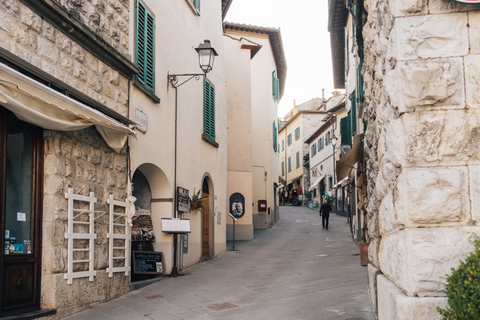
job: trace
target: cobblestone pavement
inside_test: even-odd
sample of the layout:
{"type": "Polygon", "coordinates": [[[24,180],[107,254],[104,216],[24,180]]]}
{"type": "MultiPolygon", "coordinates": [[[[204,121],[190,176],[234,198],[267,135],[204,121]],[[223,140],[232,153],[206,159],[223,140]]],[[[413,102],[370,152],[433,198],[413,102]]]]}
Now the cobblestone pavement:
{"type": "Polygon", "coordinates": [[[352,240],[346,218],[332,214],[328,231],[322,229],[321,220],[317,211],[302,207],[280,207],[280,221],[272,229],[255,231],[255,240],[236,242],[235,246],[237,251],[229,251],[213,259],[195,265],[183,270],[184,276],[173,278],[169,277],[116,299],[79,313],[66,319],[164,319],[321,319],[368,320],[373,319],[369,304],[367,284],[367,268],[360,266],[359,248],[352,240]]]}

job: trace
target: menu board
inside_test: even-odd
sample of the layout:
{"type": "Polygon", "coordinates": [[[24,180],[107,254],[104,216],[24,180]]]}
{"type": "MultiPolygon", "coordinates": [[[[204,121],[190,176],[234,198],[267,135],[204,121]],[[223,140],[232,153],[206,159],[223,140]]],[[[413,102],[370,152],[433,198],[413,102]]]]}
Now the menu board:
{"type": "Polygon", "coordinates": [[[133,272],[136,274],[164,274],[164,269],[163,254],[162,252],[142,251],[133,251],[133,272]]]}
{"type": "Polygon", "coordinates": [[[190,225],[190,220],[188,219],[171,218],[162,218],[162,232],[167,233],[189,233],[191,232],[190,225]]]}

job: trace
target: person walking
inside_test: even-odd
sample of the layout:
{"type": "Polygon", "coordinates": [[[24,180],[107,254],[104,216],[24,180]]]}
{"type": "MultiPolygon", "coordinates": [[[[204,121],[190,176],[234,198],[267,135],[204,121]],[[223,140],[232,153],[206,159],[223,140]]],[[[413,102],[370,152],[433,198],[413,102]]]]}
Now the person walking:
{"type": "Polygon", "coordinates": [[[328,204],[326,200],[323,203],[320,208],[319,213],[322,218],[322,226],[324,230],[328,230],[329,218],[330,211],[332,211],[332,207],[328,204]]]}

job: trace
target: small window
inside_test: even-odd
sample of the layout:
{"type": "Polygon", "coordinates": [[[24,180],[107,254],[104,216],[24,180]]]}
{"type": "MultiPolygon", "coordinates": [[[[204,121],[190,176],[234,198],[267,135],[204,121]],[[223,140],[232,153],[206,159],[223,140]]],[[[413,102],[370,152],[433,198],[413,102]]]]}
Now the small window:
{"type": "Polygon", "coordinates": [[[331,177],[329,177],[329,189],[332,190],[333,188],[333,178],[331,177]]]}
{"type": "Polygon", "coordinates": [[[274,99],[275,103],[279,101],[279,80],[277,77],[277,72],[276,70],[272,72],[272,95],[274,99]]]}
{"type": "Polygon", "coordinates": [[[300,167],[300,161],[299,152],[297,152],[296,155],[296,168],[300,167]]]}
{"type": "Polygon", "coordinates": [[[291,157],[289,157],[288,160],[288,172],[291,172],[291,157]]]}
{"type": "Polygon", "coordinates": [[[289,147],[292,143],[292,134],[290,133],[287,138],[288,141],[287,142],[289,147]]]}
{"type": "Polygon", "coordinates": [[[282,140],[282,151],[284,151],[284,140],[282,140]]]}
{"type": "Polygon", "coordinates": [[[281,168],[282,172],[282,176],[286,175],[285,174],[285,165],[284,161],[282,161],[281,168]]]}
{"type": "Polygon", "coordinates": [[[330,132],[326,132],[328,133],[325,135],[325,146],[329,146],[328,145],[330,141],[330,132]]]}
{"type": "Polygon", "coordinates": [[[316,155],[317,151],[316,144],[313,144],[311,147],[311,157],[314,157],[316,155]]]}
{"type": "Polygon", "coordinates": [[[295,140],[298,140],[300,137],[300,127],[297,127],[295,130],[295,140]]]}

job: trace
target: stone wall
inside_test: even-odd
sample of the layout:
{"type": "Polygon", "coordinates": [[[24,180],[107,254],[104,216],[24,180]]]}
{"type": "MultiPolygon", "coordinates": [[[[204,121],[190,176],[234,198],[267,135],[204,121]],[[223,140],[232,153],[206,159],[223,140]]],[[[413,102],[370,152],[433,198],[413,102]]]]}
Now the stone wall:
{"type": "MultiPolygon", "coordinates": [[[[98,218],[95,222],[95,232],[97,236],[95,243],[95,268],[97,275],[92,283],[88,278],[74,279],[70,286],[64,276],[67,270],[67,241],[64,236],[67,231],[67,200],[65,194],[69,186],[73,188],[74,193],[88,196],[90,191],[94,192],[97,199],[95,210],[108,212],[107,200],[111,192],[117,200],[124,200],[126,195],[127,161],[125,152],[118,154],[109,148],[94,128],[91,127],[80,131],[70,132],[52,132],[52,136],[45,140],[43,232],[42,255],[42,308],[57,309],[57,315],[51,318],[60,318],[89,307],[94,304],[114,298],[129,292],[129,277],[122,273],[115,273],[111,279],[106,272],[108,265],[108,215],[95,214],[98,218]]],[[[87,267],[79,264],[76,269],[87,267]]]]}
{"type": "Polygon", "coordinates": [[[369,257],[372,264],[369,270],[371,301],[379,319],[431,319],[440,318],[434,307],[446,304],[445,292],[446,274],[474,249],[474,240],[480,238],[480,230],[478,226],[480,190],[478,186],[480,167],[479,139],[480,125],[480,90],[478,86],[480,62],[479,30],[480,6],[462,4],[446,0],[392,0],[388,1],[364,0],[368,18],[363,30],[364,44],[365,118],[368,122],[365,137],[365,149],[368,180],[368,229],[370,240],[369,257]]]}
{"type": "MultiPolygon", "coordinates": [[[[86,49],[74,42],[65,34],[58,30],[18,0],[0,0],[0,46],[26,61],[124,116],[128,115],[128,80],[94,56],[86,49]]],[[[61,4],[65,6],[73,16],[77,17],[114,47],[122,53],[128,52],[128,0],[120,2],[113,0],[108,1],[94,0],[62,0],[61,4]]]]}

